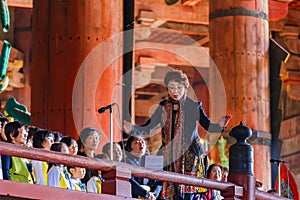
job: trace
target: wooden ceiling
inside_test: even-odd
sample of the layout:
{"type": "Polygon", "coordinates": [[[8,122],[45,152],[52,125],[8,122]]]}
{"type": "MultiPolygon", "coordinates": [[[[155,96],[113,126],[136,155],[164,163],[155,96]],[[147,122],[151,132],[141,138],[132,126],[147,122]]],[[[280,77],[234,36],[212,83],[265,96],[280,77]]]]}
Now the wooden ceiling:
{"type": "Polygon", "coordinates": [[[300,0],[294,0],[290,2],[289,5],[289,9],[294,10],[296,10],[300,11],[300,0]]]}
{"type": "MultiPolygon", "coordinates": [[[[146,37],[136,39],[136,46],[140,43],[148,43],[149,46],[155,44],[188,46],[194,43],[196,43],[208,49],[209,43],[209,0],[180,0],[173,5],[166,5],[165,0],[135,0],[135,29],[147,27],[152,31],[149,31],[146,37]]],[[[278,16],[282,18],[273,18],[270,22],[270,32],[274,31],[281,34],[284,32],[288,35],[290,30],[293,31],[292,35],[295,35],[294,31],[298,29],[298,35],[300,31],[300,21],[298,17],[300,9],[300,0],[269,0],[269,10],[270,17],[277,17],[275,12],[278,12],[278,16]],[[287,24],[291,27],[284,28],[287,24]],[[292,14],[287,15],[290,11],[292,14]],[[275,2],[275,5],[270,5],[275,2]]],[[[136,92],[136,105],[142,108],[136,107],[136,110],[146,110],[142,107],[146,105],[145,100],[149,100],[155,98],[156,93],[153,93],[155,86],[152,84],[138,89],[136,92]]],[[[136,54],[137,59],[136,63],[141,64],[138,62],[140,54],[145,57],[149,56],[153,60],[153,71],[159,60],[155,60],[155,58],[152,51],[148,56],[147,53],[140,53],[136,54]]],[[[161,98],[166,96],[162,87],[158,90],[162,93],[161,98]]],[[[173,63],[171,64],[176,67],[176,64],[180,65],[183,63],[173,63]]],[[[174,61],[174,59],[167,58],[171,61],[174,61]]],[[[149,68],[149,61],[146,66],[149,68]]],[[[144,67],[142,65],[138,67],[140,68],[144,67]]],[[[192,77],[193,73],[188,75],[192,77]]],[[[168,63],[162,63],[165,65],[168,63]]]]}

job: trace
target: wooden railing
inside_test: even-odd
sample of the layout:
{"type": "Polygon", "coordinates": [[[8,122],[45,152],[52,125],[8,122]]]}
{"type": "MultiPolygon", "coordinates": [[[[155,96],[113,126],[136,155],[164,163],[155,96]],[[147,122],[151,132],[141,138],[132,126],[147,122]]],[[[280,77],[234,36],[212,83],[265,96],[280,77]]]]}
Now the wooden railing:
{"type": "MultiPolygon", "coordinates": [[[[63,200],[73,199],[131,199],[131,186],[128,180],[131,176],[142,177],[164,181],[172,182],[181,184],[198,186],[220,190],[225,199],[243,199],[244,193],[243,187],[230,183],[219,182],[204,178],[200,178],[169,172],[138,167],[118,162],[99,159],[94,159],[86,157],[69,155],[57,152],[52,152],[34,148],[30,148],[3,142],[0,142],[0,154],[4,155],[8,155],[26,158],[34,160],[40,160],[54,163],[58,163],[92,169],[99,169],[103,171],[109,171],[105,175],[106,182],[103,185],[103,194],[95,194],[68,190],[57,188],[8,181],[0,180],[0,197],[8,196],[12,196],[29,199],[65,199],[63,200]]],[[[275,196],[262,191],[256,190],[255,193],[256,199],[260,200],[267,199],[286,199],[286,198],[275,196]]]]}

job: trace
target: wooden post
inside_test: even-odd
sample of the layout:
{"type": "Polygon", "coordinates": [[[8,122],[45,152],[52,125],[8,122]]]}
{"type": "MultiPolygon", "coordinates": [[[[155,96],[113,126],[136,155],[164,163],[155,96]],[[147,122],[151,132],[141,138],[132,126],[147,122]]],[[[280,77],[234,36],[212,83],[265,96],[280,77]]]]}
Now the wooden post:
{"type": "Polygon", "coordinates": [[[245,126],[241,122],[239,126],[234,127],[229,134],[236,139],[237,142],[230,147],[229,152],[229,174],[228,181],[236,184],[243,187],[243,195],[242,200],[254,200],[255,198],[256,181],[253,175],[253,147],[245,141],[252,135],[252,131],[249,127],[245,126]]]}
{"type": "MultiPolygon", "coordinates": [[[[120,103],[113,100],[121,98],[114,95],[114,90],[121,76],[122,68],[122,63],[120,57],[122,53],[122,37],[118,37],[111,39],[115,34],[122,32],[122,0],[112,1],[106,0],[100,1],[96,0],[82,1],[84,0],[61,1],[43,0],[45,1],[34,0],[33,15],[33,33],[32,74],[31,78],[32,94],[32,124],[44,128],[60,131],[64,134],[77,138],[79,132],[83,127],[90,126],[103,130],[100,146],[109,141],[109,113],[98,114],[96,109],[114,103],[120,103]]],[[[116,133],[115,139],[119,140],[121,135],[116,133]]]]}
{"type": "MultiPolygon", "coordinates": [[[[270,133],[269,82],[269,55],[268,51],[269,45],[268,4],[268,0],[232,1],[226,1],[210,0],[210,54],[217,68],[215,69],[211,68],[210,73],[210,92],[216,93],[220,88],[220,81],[216,80],[216,73],[219,72],[222,78],[225,87],[227,112],[232,114],[233,116],[228,128],[234,124],[237,124],[242,121],[255,131],[261,131],[266,133],[270,133]]],[[[254,146],[254,173],[256,178],[263,183],[263,189],[267,189],[271,188],[270,169],[270,147],[256,143],[254,146]]],[[[218,106],[225,102],[213,102],[211,112],[212,117],[221,111],[218,106]]]]}
{"type": "Polygon", "coordinates": [[[108,194],[125,197],[131,197],[131,185],[129,181],[128,181],[131,177],[131,173],[130,169],[125,166],[119,165],[118,164],[115,168],[108,172],[102,175],[105,180],[105,182],[103,184],[103,193],[108,194]]]}

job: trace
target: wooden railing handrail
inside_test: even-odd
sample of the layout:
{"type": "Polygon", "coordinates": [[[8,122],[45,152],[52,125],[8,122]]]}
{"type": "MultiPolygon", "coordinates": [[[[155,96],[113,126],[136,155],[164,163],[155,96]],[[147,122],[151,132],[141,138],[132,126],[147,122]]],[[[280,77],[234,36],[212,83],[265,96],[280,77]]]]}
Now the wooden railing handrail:
{"type": "MultiPolygon", "coordinates": [[[[34,148],[30,148],[23,146],[8,143],[4,142],[0,142],[0,155],[8,155],[25,158],[33,160],[38,160],[55,163],[59,163],[61,164],[75,166],[92,169],[99,169],[105,171],[109,171],[116,168],[116,166],[121,166],[119,167],[130,169],[132,175],[138,177],[142,177],[164,181],[172,182],[182,184],[189,185],[198,186],[215,189],[226,192],[231,191],[233,196],[243,196],[243,187],[236,185],[232,183],[219,182],[204,178],[200,178],[164,171],[151,169],[129,165],[129,164],[112,161],[99,159],[94,159],[86,157],[81,156],[64,154],[59,152],[48,151],[40,149],[34,148]]],[[[285,199],[287,198],[272,195],[262,191],[255,190],[256,199],[260,200],[267,199],[285,199]]]]}
{"type": "MultiPolygon", "coordinates": [[[[95,159],[82,156],[73,155],[65,154],[59,152],[47,151],[42,149],[34,148],[30,148],[23,146],[8,143],[4,142],[0,142],[0,154],[4,155],[8,155],[20,157],[29,159],[34,160],[40,160],[48,162],[57,163],[67,165],[75,166],[92,169],[99,169],[105,171],[109,171],[117,165],[128,168],[130,169],[133,176],[159,180],[163,181],[167,181],[181,184],[198,186],[220,190],[225,191],[232,187],[239,187],[231,183],[219,182],[204,178],[199,178],[176,173],[140,167],[130,165],[125,163],[113,161],[99,159],[95,159]]],[[[239,190],[242,191],[242,186],[239,190]]]]}
{"type": "Polygon", "coordinates": [[[265,192],[258,190],[257,189],[255,193],[256,195],[256,200],[265,200],[270,199],[274,200],[272,199],[281,200],[287,200],[287,198],[283,197],[282,197],[275,195],[265,192]]]}

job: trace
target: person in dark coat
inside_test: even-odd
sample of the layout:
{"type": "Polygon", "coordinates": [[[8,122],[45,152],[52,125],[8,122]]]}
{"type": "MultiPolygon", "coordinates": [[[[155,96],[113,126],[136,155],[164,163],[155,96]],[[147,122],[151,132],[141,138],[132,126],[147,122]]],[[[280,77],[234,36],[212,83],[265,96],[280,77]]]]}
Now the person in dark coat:
{"type": "MultiPolygon", "coordinates": [[[[168,98],[160,102],[159,106],[149,120],[142,126],[138,126],[126,121],[123,122],[123,128],[125,132],[143,136],[148,135],[160,125],[162,129],[162,145],[161,150],[164,160],[164,169],[168,171],[195,176],[200,173],[203,179],[205,176],[204,155],[203,157],[204,150],[203,146],[200,142],[200,138],[198,134],[198,123],[206,130],[211,133],[221,133],[225,128],[231,119],[231,115],[225,115],[219,119],[218,123],[213,123],[203,110],[201,102],[197,102],[190,98],[186,95],[189,84],[187,76],[180,70],[171,70],[165,75],[164,82],[168,92],[168,98]],[[197,159],[192,162],[195,163],[199,163],[194,166],[189,165],[191,160],[184,159],[190,157],[197,159]]],[[[167,199],[192,199],[194,198],[193,194],[186,194],[185,189],[176,184],[169,183],[165,183],[163,191],[167,199]]]]}

